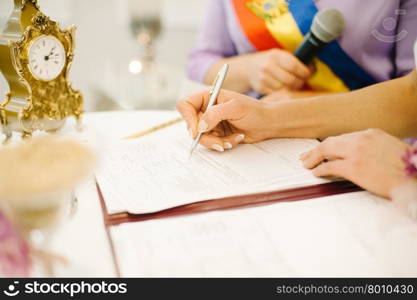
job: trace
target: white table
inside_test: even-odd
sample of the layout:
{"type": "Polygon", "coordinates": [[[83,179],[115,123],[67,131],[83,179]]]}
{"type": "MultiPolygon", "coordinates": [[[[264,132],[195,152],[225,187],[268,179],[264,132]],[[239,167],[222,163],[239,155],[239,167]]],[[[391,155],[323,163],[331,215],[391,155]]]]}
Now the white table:
{"type": "MultiPolygon", "coordinates": [[[[62,277],[113,277],[117,275],[109,241],[103,221],[102,213],[95,185],[94,179],[90,179],[77,190],[78,209],[73,218],[59,229],[52,244],[51,251],[64,256],[70,262],[69,266],[57,268],[57,276],[62,277]]],[[[178,116],[175,112],[166,112],[138,111],[136,112],[114,112],[92,113],[86,114],[84,118],[84,129],[80,136],[97,145],[109,141],[119,139],[178,116]]],[[[69,122],[64,130],[73,136],[73,123],[69,122]]]]}

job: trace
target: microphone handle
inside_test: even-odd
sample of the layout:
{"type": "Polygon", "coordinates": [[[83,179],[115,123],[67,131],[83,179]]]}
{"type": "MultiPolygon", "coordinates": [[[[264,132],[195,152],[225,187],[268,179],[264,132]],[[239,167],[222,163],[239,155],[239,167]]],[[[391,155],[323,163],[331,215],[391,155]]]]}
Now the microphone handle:
{"type": "Polygon", "coordinates": [[[302,62],[306,65],[309,65],[312,61],[314,57],[318,56],[321,51],[327,44],[316,37],[313,33],[309,32],[305,38],[303,42],[295,52],[294,55],[302,62]]]}

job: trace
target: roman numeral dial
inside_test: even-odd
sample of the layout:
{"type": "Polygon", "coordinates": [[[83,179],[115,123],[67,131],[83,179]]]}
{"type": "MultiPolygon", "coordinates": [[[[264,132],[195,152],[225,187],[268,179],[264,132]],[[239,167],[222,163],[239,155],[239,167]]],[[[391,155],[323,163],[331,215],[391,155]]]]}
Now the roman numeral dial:
{"type": "Polygon", "coordinates": [[[29,69],[32,74],[36,79],[45,81],[49,81],[53,80],[58,77],[61,73],[65,65],[66,61],[65,49],[60,41],[56,37],[48,35],[44,35],[39,37],[32,42],[28,50],[29,54],[29,69]]]}

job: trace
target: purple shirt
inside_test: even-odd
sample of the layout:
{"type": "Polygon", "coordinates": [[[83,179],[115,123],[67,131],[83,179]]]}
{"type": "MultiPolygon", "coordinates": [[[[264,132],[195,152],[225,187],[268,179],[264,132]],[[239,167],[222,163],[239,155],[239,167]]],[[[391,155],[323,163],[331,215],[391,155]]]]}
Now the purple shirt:
{"type": "MultiPolygon", "coordinates": [[[[417,0],[314,0],[318,9],[337,8],[342,12],[346,20],[346,28],[343,35],[338,41],[343,50],[365,71],[377,81],[384,81],[405,75],[414,68],[413,45],[417,37],[417,0]]],[[[202,82],[208,69],[213,63],[222,58],[255,52],[255,48],[246,37],[238,20],[231,0],[210,0],[197,45],[190,53],[188,67],[188,76],[195,81],[202,82]]]]}

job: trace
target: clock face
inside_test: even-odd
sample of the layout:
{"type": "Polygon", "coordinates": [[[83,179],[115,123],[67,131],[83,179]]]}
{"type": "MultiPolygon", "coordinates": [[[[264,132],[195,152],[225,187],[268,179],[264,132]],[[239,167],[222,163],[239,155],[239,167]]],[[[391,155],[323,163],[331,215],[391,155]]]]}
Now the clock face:
{"type": "Polygon", "coordinates": [[[29,67],[30,71],[35,78],[41,80],[46,81],[50,81],[58,77],[61,73],[65,65],[66,61],[66,56],[64,47],[62,43],[55,37],[50,35],[46,36],[45,35],[39,37],[32,42],[30,46],[28,51],[29,63],[29,67]]]}

